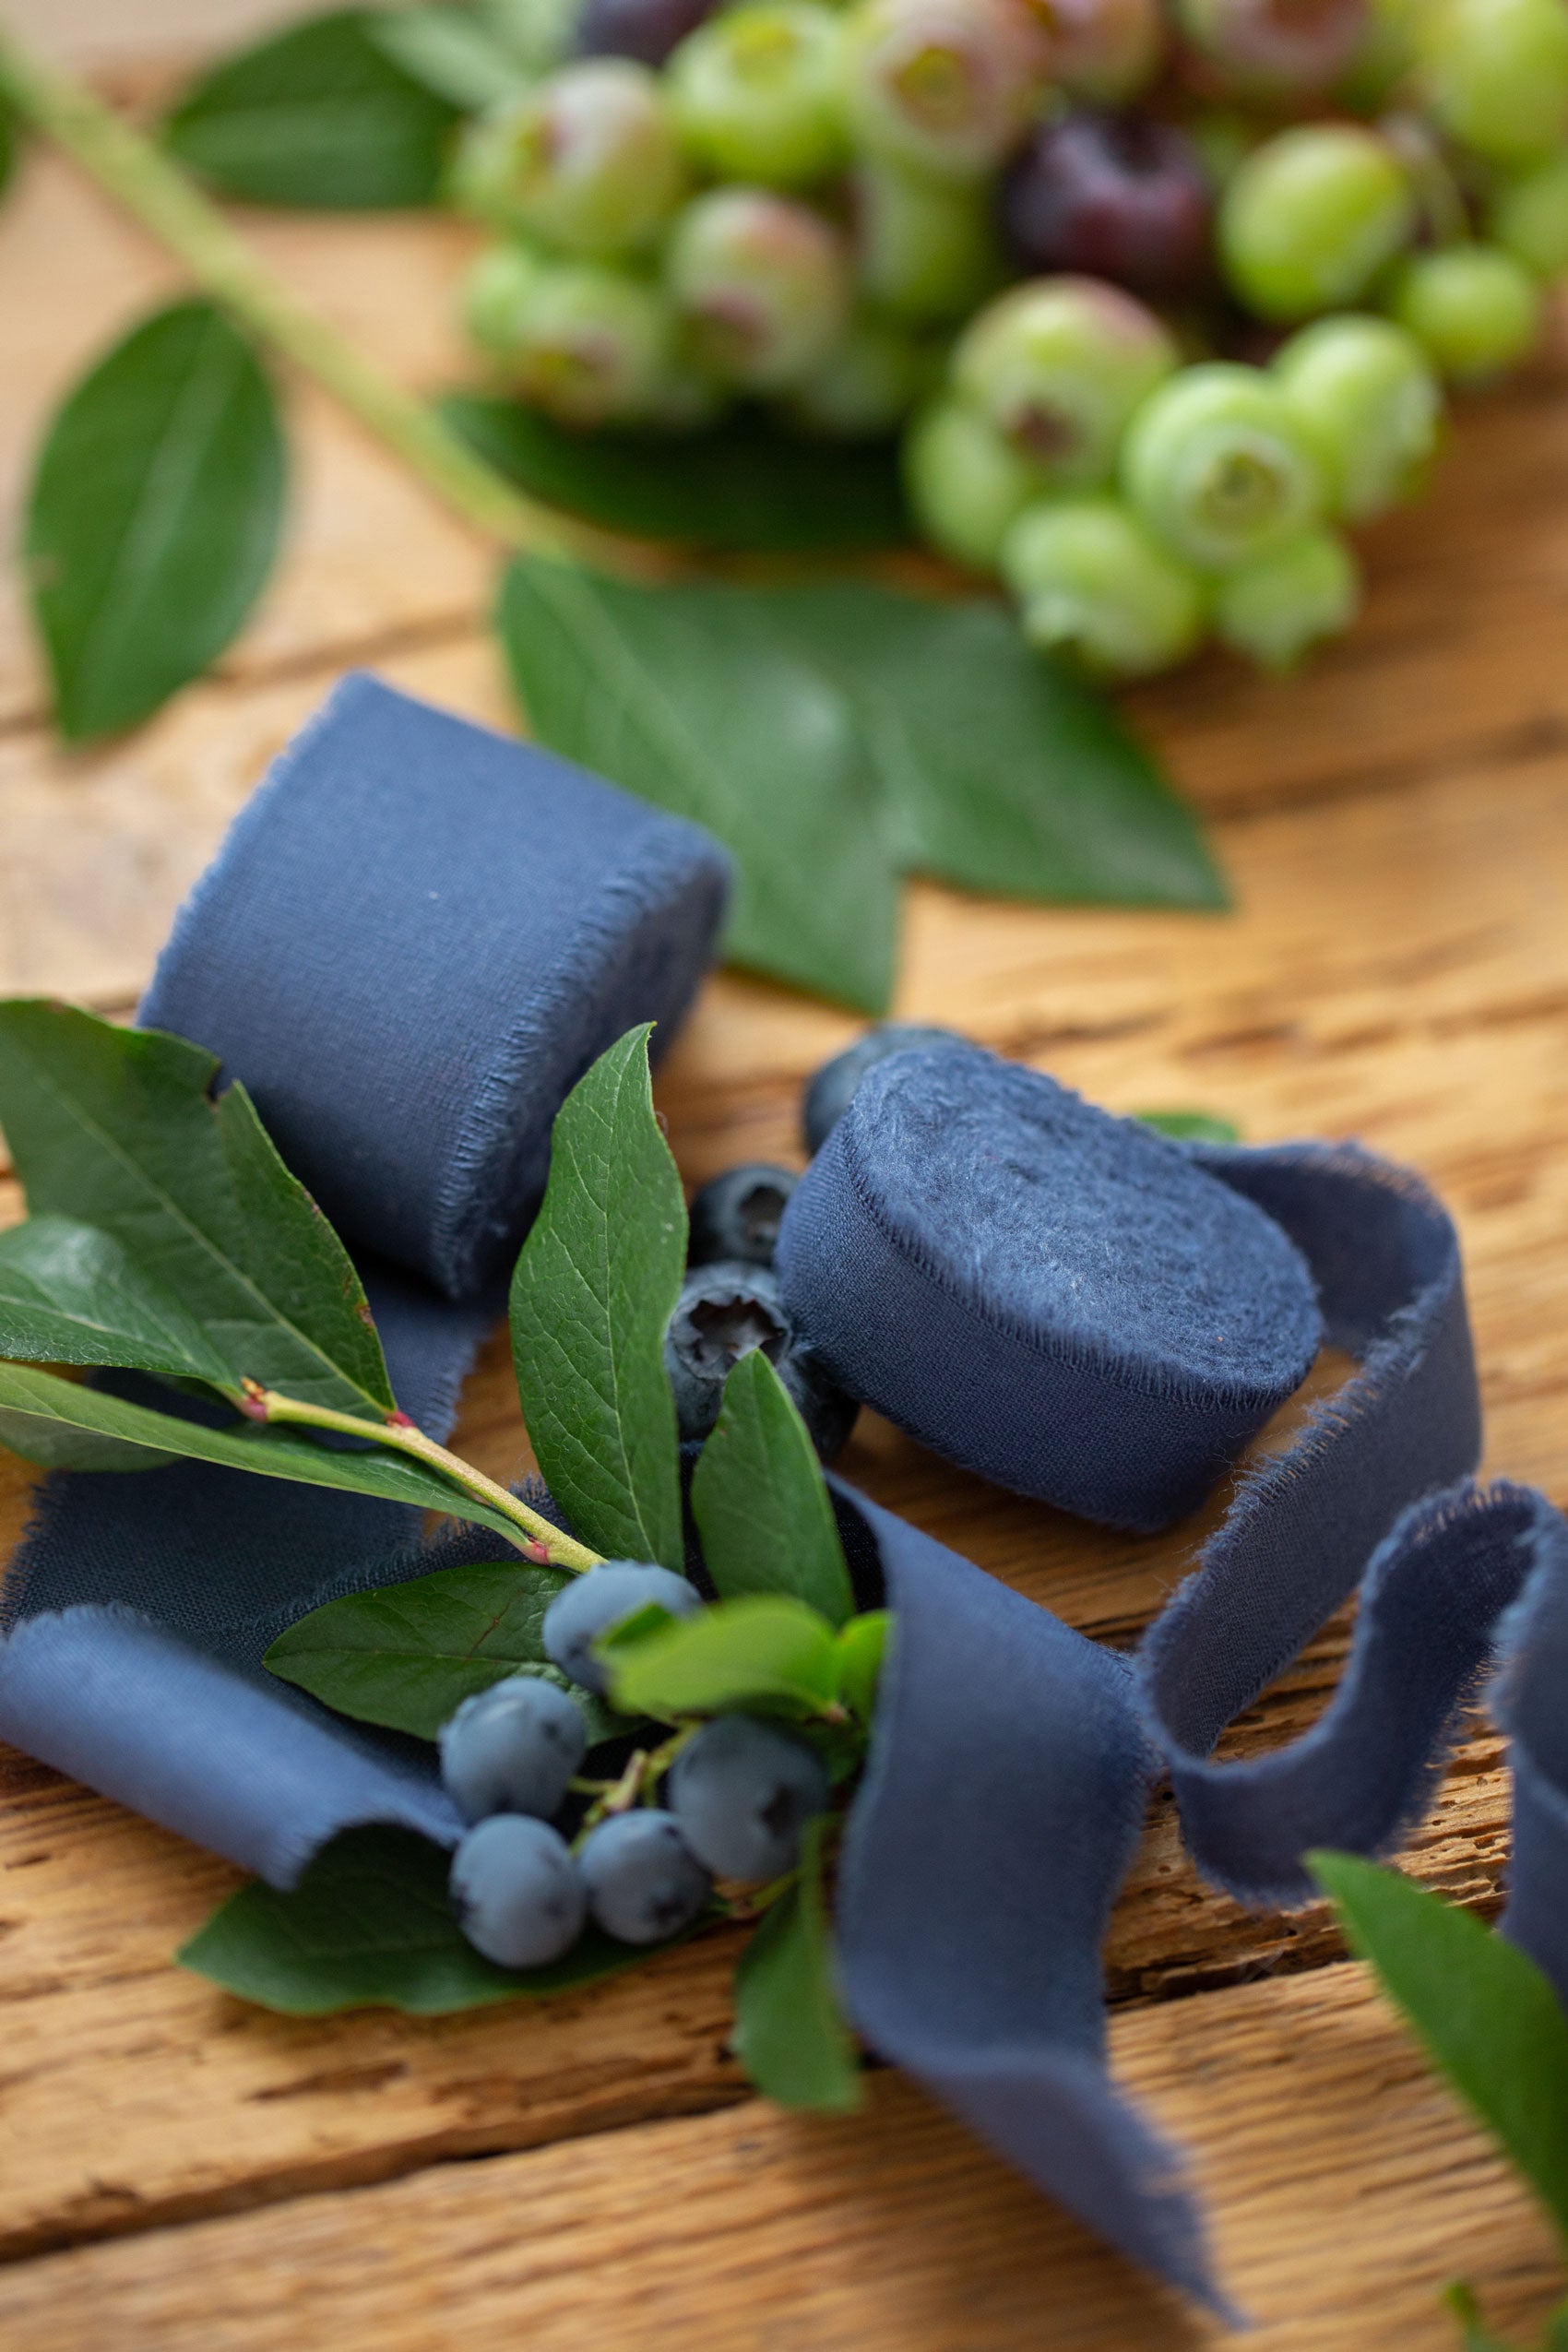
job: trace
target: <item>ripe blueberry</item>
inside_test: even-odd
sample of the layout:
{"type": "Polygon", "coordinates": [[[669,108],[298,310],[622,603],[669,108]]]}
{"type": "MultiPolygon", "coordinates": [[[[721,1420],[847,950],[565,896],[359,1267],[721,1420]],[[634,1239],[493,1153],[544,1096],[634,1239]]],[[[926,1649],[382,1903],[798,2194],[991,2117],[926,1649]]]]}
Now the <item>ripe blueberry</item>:
{"type": "Polygon", "coordinates": [[[485,1957],[502,1967],[527,1968],[544,1966],[564,1956],[579,1936],[587,1911],[586,1888],[567,1845],[552,1826],[527,1814],[505,1813],[491,1816],[468,1832],[454,1858],[448,1885],[463,1935],[485,1957]]]}
{"type": "Polygon", "coordinates": [[[668,1781],[670,1807],[687,1844],[701,1861],[719,1876],[756,1883],[778,1876],[794,1864],[803,1824],[827,1807],[828,1780],[819,1758],[804,1741],[778,1727],[747,1716],[731,1715],[714,1718],[678,1753],[668,1781]]]}
{"type": "Polygon", "coordinates": [[[802,1123],[806,1149],[813,1155],[821,1149],[833,1127],[847,1109],[862,1077],[875,1063],[898,1051],[955,1042],[956,1032],[936,1026],[905,1023],[883,1023],[868,1028],[852,1045],[816,1070],[807,1087],[802,1102],[802,1123]]]}
{"type": "Polygon", "coordinates": [[[678,1932],[694,1920],[706,1904],[711,1883],[709,1873],[691,1852],[672,1814],[661,1809],[646,1809],[607,1818],[591,1832],[579,1851],[578,1864],[587,1890],[590,1915],[606,1932],[631,1944],[652,1944],[678,1932]]]}
{"type": "Polygon", "coordinates": [[[516,1812],[549,1818],[557,1811],[587,1749],[587,1727],[581,1710],[560,1687],[537,1676],[520,1675],[505,1679],[466,1699],[440,1731],[439,1746],[443,1781],[466,1821],[473,1823],[492,1814],[516,1812]]]}
{"type": "Polygon", "coordinates": [[[685,1443],[706,1438],[718,1420],[728,1374],[741,1356],[758,1347],[766,1354],[795,1405],[822,1459],[832,1460],[845,1443],[859,1407],[829,1380],[812,1351],[795,1336],[771,1269],[729,1262],[702,1266],[688,1277],[666,1331],[663,1359],[676,1405],[680,1435],[685,1443]]]}
{"type": "Polygon", "coordinates": [[[702,1606],[700,1595],[683,1577],[654,1564],[623,1561],[603,1562],[578,1576],[558,1593],[545,1613],[541,1633],[547,1656],[573,1682],[600,1694],[609,1687],[610,1676],[604,1665],[592,1655],[593,1645],[628,1617],[652,1603],[681,1618],[691,1615],[702,1606]]]}
{"type": "Polygon", "coordinates": [[[772,1266],[782,1211],[799,1179],[790,1170],[769,1163],[749,1163],[728,1170],[701,1188],[691,1202],[688,1265],[695,1267],[719,1261],[772,1266]]]}

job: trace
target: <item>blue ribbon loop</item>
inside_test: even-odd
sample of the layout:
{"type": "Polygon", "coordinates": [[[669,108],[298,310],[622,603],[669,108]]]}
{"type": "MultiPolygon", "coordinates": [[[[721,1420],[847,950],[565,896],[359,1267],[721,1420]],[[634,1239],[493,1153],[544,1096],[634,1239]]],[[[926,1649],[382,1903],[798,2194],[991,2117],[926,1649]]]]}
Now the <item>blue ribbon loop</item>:
{"type": "MultiPolygon", "coordinates": [[[[1186,1158],[1253,1206],[1309,1267],[1327,1336],[1360,1369],[1289,1447],[1243,1477],[1220,1530],[1131,1660],[1103,1648],[837,1481],[840,1515],[876,1558],[896,1621],[867,1772],[849,1821],[836,1913],[845,1990],[858,2027],[1036,2181],[1133,2257],[1224,2311],[1178,2157],[1117,2094],[1106,2070],[1100,1942],[1157,1776],[1169,1772],[1198,1867],[1245,1902],[1289,1905],[1312,1894],[1301,1857],[1317,1843],[1385,1851],[1424,1805],[1457,1708],[1500,1656],[1499,1715],[1514,1740],[1517,1812],[1508,1930],[1568,1990],[1568,1523],[1538,1493],[1471,1484],[1480,1425],[1457,1244],[1450,1218],[1419,1180],[1357,1148],[1193,1148],[1186,1158]],[[1238,1764],[1212,1760],[1218,1735],[1358,1588],[1360,1605],[1348,1667],[1322,1719],[1289,1747],[1238,1764]]],[[[495,1282],[539,1193],[553,1111],[582,1066],[633,1019],[677,1021],[712,950],[726,875],[704,837],[572,770],[357,681],[343,688],[254,801],[179,921],[144,1014],[218,1051],[361,1257],[403,1408],[445,1435],[474,1348],[496,1311],[495,1282]]],[[[42,1759],[284,1886],[338,1829],[391,1820],[450,1845],[459,1827],[422,1745],[350,1726],[266,1674],[259,1658],[281,1627],[330,1597],[492,1556],[495,1539],[470,1530],[422,1552],[397,1507],[188,1464],[127,1476],[52,1478],[6,1587],[0,1732],[42,1759]]],[[[1135,1518],[1155,1514],[1133,1415],[1122,1464],[1135,1518]]]]}

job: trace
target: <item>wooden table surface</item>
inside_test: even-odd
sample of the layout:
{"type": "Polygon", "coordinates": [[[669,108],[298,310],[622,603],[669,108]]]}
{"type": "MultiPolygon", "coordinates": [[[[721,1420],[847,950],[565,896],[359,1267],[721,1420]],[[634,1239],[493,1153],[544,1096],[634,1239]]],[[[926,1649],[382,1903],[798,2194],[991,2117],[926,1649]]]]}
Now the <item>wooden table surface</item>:
{"type": "MultiPolygon", "coordinates": [[[[25,1758],[0,1751],[0,2343],[13,2352],[220,2352],[311,2346],[852,2352],[1143,2352],[1226,2340],[1024,2187],[900,2078],[881,2073],[859,2120],[790,2119],[751,2097],[726,2051],[731,1943],[724,1934],[551,2007],[417,2022],[373,2013],[325,2024],[271,2018],[171,1967],[167,1956],[238,1874],[25,1758]]],[[[1560,350],[1523,382],[1467,410],[1430,502],[1371,535],[1369,610],[1358,633],[1299,681],[1265,683],[1218,659],[1136,699],[1137,716],[1214,827],[1240,898],[1230,919],[1044,910],[917,888],[909,900],[897,1010],[952,1024],[1121,1108],[1195,1102],[1235,1117],[1249,1138],[1353,1134],[1426,1171],[1462,1223],[1495,1467],[1568,1499],[1568,375],[1560,350]]],[[[1415,2054],[1319,1912],[1254,1918],[1198,1883],[1158,1801],[1108,1944],[1116,2073],[1193,2152],[1229,2288],[1257,2319],[1259,2352],[1420,2352],[1455,2344],[1435,2295],[1455,2275],[1475,2280],[1495,2324],[1525,2334],[1562,2287],[1547,2227],[1415,2054]]],[[[111,1012],[131,1004],[179,899],[266,763],[344,668],[358,662],[451,707],[505,724],[507,697],[484,624],[495,562],[309,389],[289,388],[298,468],[288,562],[222,669],[134,736],[86,755],[55,747],[11,571],[0,589],[0,992],[58,992],[111,1012]]],[[[42,418],[95,347],[179,282],[168,264],[59,163],[35,153],[0,215],[0,483],[14,508],[42,418]]],[[[842,1465],[849,1476],[1095,1635],[1128,1642],[1182,1574],[1202,1526],[1147,1542],[1108,1535],[959,1477],[867,1416],[842,1465]]],[[[782,990],[728,975],[711,980],[658,1089],[688,1181],[747,1156],[794,1156],[798,1086],[854,1024],[782,990]]],[[[449,381],[461,362],[445,319],[467,236],[445,221],[252,218],[245,225],[288,276],[413,384],[449,381]]],[[[1495,1736],[1474,1723],[1406,1860],[1422,1879],[1491,1909],[1508,1851],[1509,1793],[1495,1736]]],[[[468,1391],[459,1443],[505,1476],[529,1459],[502,1351],[493,1345],[468,1391]]],[[[1228,1737],[1236,1753],[1309,1721],[1344,1655],[1341,1623],[1228,1737]]],[[[12,1463],[0,1535],[15,1540],[29,1495],[12,1463]]]]}

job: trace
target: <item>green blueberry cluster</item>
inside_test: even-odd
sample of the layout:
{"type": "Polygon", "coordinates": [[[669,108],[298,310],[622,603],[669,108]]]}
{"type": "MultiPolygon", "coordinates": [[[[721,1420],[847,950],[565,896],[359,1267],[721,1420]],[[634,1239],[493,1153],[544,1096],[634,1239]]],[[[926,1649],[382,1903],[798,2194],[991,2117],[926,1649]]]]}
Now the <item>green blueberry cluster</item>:
{"type": "Polygon", "coordinates": [[[795,431],[844,438],[901,435],[911,511],[935,550],[1006,583],[1030,640],[1110,678],[1143,677],[1183,659],[1210,635],[1273,670],[1350,624],[1359,603],[1358,563],[1344,535],[1420,487],[1441,436],[1445,387],[1485,384],[1523,360],[1540,335],[1549,282],[1568,273],[1568,0],[549,0],[548,56],[533,82],[469,124],[454,172],[455,199],[497,233],[467,281],[467,324],[501,383],[569,427],[692,430],[760,401],[795,431]]]}

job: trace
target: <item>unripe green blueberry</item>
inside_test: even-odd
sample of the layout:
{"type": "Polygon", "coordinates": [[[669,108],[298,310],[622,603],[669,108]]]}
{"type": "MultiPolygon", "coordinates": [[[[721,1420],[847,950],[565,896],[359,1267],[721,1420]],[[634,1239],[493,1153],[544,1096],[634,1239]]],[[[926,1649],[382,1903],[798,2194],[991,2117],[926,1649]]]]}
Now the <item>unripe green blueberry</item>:
{"type": "Polygon", "coordinates": [[[1317,522],[1324,493],[1319,469],[1283,389],[1265,372],[1231,362],[1207,362],[1186,369],[1160,386],[1134,416],[1123,445],[1121,469],[1123,493],[1144,522],[1173,553],[1202,570],[1225,571],[1288,542],[1317,522]]]}
{"type": "Polygon", "coordinates": [[[965,318],[1004,281],[1005,271],[997,239],[991,190],[985,182],[933,179],[890,164],[865,162],[853,177],[855,264],[858,281],[866,297],[886,312],[913,322],[944,323],[965,318]]]}
{"type": "Polygon", "coordinates": [[[1413,255],[1405,262],[1389,291],[1391,315],[1419,340],[1445,379],[1463,385],[1480,385],[1508,369],[1530,353],[1540,333],[1545,304],[1538,282],[1522,263],[1498,246],[1478,243],[1452,246],[1413,255]]]}
{"type": "Polygon", "coordinates": [[[1353,522],[1370,519],[1417,488],[1436,448],[1443,410],[1442,387],[1419,341],[1390,320],[1361,315],[1345,315],[1314,322],[1293,336],[1274,359],[1273,369],[1324,477],[1328,512],[1353,522]]]}
{"type": "Polygon", "coordinates": [[[999,163],[1024,129],[1041,78],[1042,42],[1016,0],[860,0],[846,20],[846,70],[850,125],[856,144],[866,155],[959,180],[978,176],[999,163]]]}
{"type": "Polygon", "coordinates": [[[1504,166],[1544,158],[1568,133],[1568,8],[1562,0],[1437,0],[1420,18],[1417,34],[1420,87],[1424,102],[1445,133],[1479,156],[1504,166]]]}
{"type": "Polygon", "coordinates": [[[831,10],[810,0],[757,0],[711,18],[678,45],[667,66],[671,106],[686,150],[700,166],[716,176],[779,187],[802,186],[839,168],[848,154],[841,65],[841,21],[831,10]]]}
{"type": "Polygon", "coordinates": [[[505,356],[510,378],[524,399],[567,423],[589,427],[642,421],[651,413],[670,364],[673,326],[668,303],[656,285],[604,265],[560,262],[541,266],[517,312],[513,342],[505,356]]]}
{"type": "Polygon", "coordinates": [[[809,430],[839,438],[866,437],[893,433],[931,387],[941,360],[930,345],[918,342],[909,331],[885,319],[863,313],[852,319],[844,334],[787,398],[787,412],[809,430]]]}
{"type": "Polygon", "coordinates": [[[955,348],[952,374],[955,388],[1039,468],[1046,485],[1065,490],[1094,488],[1111,479],[1123,430],[1137,406],[1178,365],[1175,344],[1157,316],[1131,295],[1098,279],[1065,275],[1030,280],[1007,291],[975,316],[955,348]]]}
{"type": "Polygon", "coordinates": [[[1350,67],[1364,42],[1368,0],[1176,0],[1176,15],[1182,32],[1216,66],[1227,90],[1241,97],[1290,99],[1328,89],[1350,67]]]}
{"type": "Polygon", "coordinates": [[[798,201],[755,188],[723,187],[696,197],[677,219],[667,251],[667,279],[697,364],[725,384],[753,391],[780,391],[804,381],[843,332],[850,309],[849,272],[843,241],[825,217],[798,201]]]}
{"type": "Polygon", "coordinates": [[[1405,170],[1386,141],[1366,126],[1325,123],[1293,127],[1268,140],[1242,161],[1224,191],[1218,216],[1218,245],[1231,290],[1253,310],[1268,319],[1289,320],[1357,301],[1410,237],[1416,223],[1415,202],[1405,170]]]}
{"type": "Polygon", "coordinates": [[[462,285],[462,312],[469,335],[481,350],[502,360],[510,356],[517,345],[520,324],[545,264],[535,252],[514,240],[505,240],[486,249],[472,265],[462,285]]]}
{"type": "Polygon", "coordinates": [[[1215,588],[1213,612],[1217,633],[1224,641],[1268,671],[1284,671],[1293,667],[1313,644],[1349,629],[1360,607],[1360,579],[1354,555],[1343,539],[1327,530],[1310,531],[1266,554],[1225,575],[1215,588]]]}
{"type": "Polygon", "coordinates": [[[910,505],[926,538],[956,562],[982,571],[995,571],[1005,532],[1026,507],[1041,497],[1043,487],[1039,471],[980,413],[962,401],[944,399],[932,403],[913,423],[903,444],[904,477],[910,505]]]}
{"type": "Polygon", "coordinates": [[[616,259],[645,250],[656,241],[684,192],[684,169],[659,77],[644,65],[624,58],[594,58],[565,66],[509,106],[498,124],[497,137],[510,216],[526,233],[564,253],[599,259],[616,259]]]}
{"type": "Polygon", "coordinates": [[[1175,665],[1194,650],[1203,634],[1205,600],[1200,583],[1161,546],[1123,504],[1111,497],[1043,501],[1026,509],[1005,535],[1001,558],[1004,576],[1020,604],[1024,633],[1040,650],[1070,652],[1092,673],[1111,679],[1146,676],[1175,665]]]}
{"type": "Polygon", "coordinates": [[[1506,179],[1493,194],[1488,222],[1491,238],[1539,276],[1550,280],[1568,273],[1568,151],[1563,151],[1541,165],[1506,179]]]}
{"type": "Polygon", "coordinates": [[[1027,0],[1045,33],[1047,69],[1051,85],[1071,98],[1095,106],[1118,107],[1125,104],[1156,79],[1168,44],[1158,0],[1027,0]]]}

